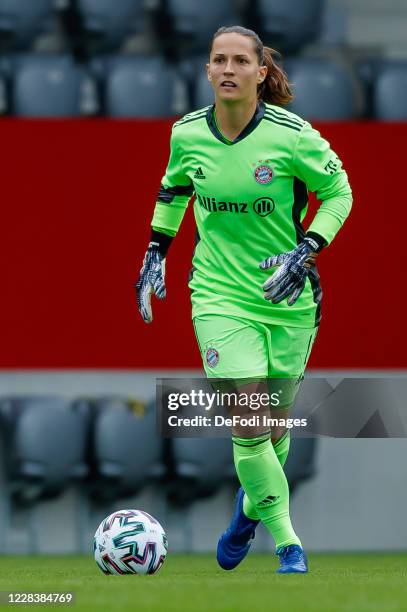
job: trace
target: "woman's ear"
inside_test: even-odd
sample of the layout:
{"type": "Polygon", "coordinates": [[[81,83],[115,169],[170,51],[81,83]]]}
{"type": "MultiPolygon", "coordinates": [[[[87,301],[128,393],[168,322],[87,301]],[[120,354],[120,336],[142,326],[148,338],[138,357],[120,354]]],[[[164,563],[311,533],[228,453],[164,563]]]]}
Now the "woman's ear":
{"type": "Polygon", "coordinates": [[[259,85],[262,81],[263,83],[266,78],[268,70],[266,66],[263,66],[260,70],[257,81],[259,85]]]}

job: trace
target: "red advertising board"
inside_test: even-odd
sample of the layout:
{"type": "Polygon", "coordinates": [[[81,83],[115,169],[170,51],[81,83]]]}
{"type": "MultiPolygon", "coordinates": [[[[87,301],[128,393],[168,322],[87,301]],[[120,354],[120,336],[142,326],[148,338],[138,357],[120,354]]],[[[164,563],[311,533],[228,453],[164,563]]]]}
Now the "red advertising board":
{"type": "MultiPolygon", "coordinates": [[[[1,119],[1,141],[0,160],[2,189],[0,338],[0,368],[190,368],[201,365],[193,334],[187,283],[194,237],[194,219],[190,209],[167,259],[167,300],[162,303],[154,302],[154,322],[147,326],[141,320],[136,309],[133,287],[149,237],[149,226],[156,194],[167,161],[171,121],[111,121],[107,120],[39,121],[1,119]]],[[[324,292],[322,325],[309,366],[316,368],[407,368],[404,313],[407,296],[405,277],[404,214],[406,206],[403,178],[407,124],[339,123],[318,126],[345,163],[355,196],[352,214],[332,245],[321,254],[319,266],[324,292]]],[[[314,201],[307,218],[311,219],[316,206],[314,201]]]]}

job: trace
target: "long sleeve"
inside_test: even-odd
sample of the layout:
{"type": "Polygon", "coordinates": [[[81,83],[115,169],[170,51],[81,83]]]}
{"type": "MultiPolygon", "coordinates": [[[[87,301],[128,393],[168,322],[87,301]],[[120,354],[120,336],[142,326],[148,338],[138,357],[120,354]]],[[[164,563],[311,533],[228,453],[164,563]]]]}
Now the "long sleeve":
{"type": "Polygon", "coordinates": [[[322,138],[319,132],[306,123],[299,136],[293,156],[294,168],[294,174],[305,183],[309,190],[316,193],[317,198],[322,202],[308,230],[310,232],[315,232],[324,238],[327,244],[331,242],[343,224],[351,209],[352,203],[352,193],[346,172],[342,167],[342,162],[332,150],[328,142],[322,138]]]}
{"type": "Polygon", "coordinates": [[[180,146],[175,132],[173,127],[170,144],[171,148],[170,157],[166,171],[161,183],[161,187],[158,195],[151,225],[153,230],[173,236],[175,236],[179,228],[181,223],[190,199],[193,194],[194,190],[193,184],[190,178],[184,173],[182,163],[182,150],[180,146]]]}

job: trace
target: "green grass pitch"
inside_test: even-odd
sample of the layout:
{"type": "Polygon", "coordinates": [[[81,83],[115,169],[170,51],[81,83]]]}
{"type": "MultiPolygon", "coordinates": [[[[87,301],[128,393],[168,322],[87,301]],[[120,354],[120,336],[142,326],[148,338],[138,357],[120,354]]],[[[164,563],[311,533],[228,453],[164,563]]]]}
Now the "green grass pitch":
{"type": "MultiPolygon", "coordinates": [[[[170,553],[161,570],[155,576],[104,576],[90,557],[64,556],[0,556],[0,591],[45,592],[74,591],[76,602],[67,608],[74,612],[88,610],[120,610],[178,612],[246,612],[267,610],[271,612],[284,611],[318,611],[325,612],[344,611],[355,612],[374,611],[387,612],[407,610],[407,553],[383,554],[310,554],[311,572],[307,575],[276,575],[277,560],[273,555],[252,554],[235,571],[225,572],[218,568],[213,555],[178,555],[170,553]]],[[[67,605],[19,605],[13,607],[20,609],[66,609],[67,605]]],[[[0,606],[4,610],[11,606],[0,606]]]]}

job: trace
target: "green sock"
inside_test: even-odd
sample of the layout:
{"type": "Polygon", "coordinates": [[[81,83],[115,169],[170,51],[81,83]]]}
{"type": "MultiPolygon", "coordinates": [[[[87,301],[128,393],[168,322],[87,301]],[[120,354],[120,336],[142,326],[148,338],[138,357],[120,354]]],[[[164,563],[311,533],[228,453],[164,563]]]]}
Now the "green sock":
{"type": "MultiPolygon", "coordinates": [[[[288,455],[290,444],[290,432],[287,430],[283,436],[273,445],[274,450],[281,466],[284,467],[288,455]]],[[[253,520],[260,520],[258,515],[254,504],[253,504],[245,493],[243,503],[243,511],[245,515],[249,518],[253,520]]]]}
{"type": "Polygon", "coordinates": [[[302,545],[293,528],[289,514],[289,490],[286,478],[270,439],[269,435],[250,439],[233,437],[234,460],[237,473],[241,484],[255,508],[259,518],[273,537],[277,548],[293,544],[302,545]]]}

